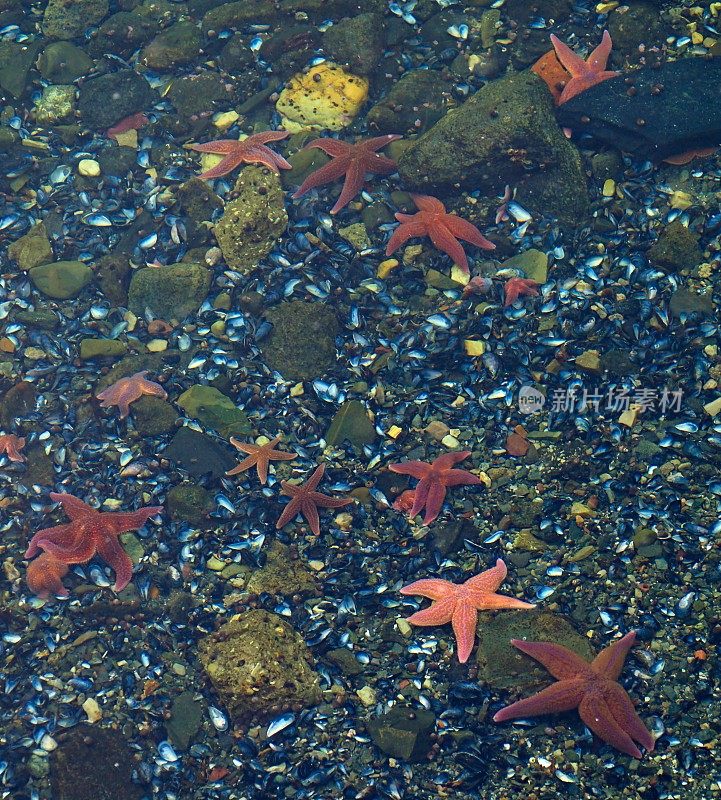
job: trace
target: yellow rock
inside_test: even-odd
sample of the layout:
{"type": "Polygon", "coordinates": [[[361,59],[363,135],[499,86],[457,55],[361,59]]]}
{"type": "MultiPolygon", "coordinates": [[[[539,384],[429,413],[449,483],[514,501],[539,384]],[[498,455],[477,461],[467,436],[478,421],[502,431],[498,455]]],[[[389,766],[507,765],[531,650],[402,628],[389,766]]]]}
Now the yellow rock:
{"type": "Polygon", "coordinates": [[[146,346],[149,352],[161,352],[166,350],[168,346],[167,340],[161,339],[156,338],[149,341],[146,346]]]}
{"type": "Polygon", "coordinates": [[[669,204],[672,209],[685,210],[693,205],[693,196],[689,193],[677,190],[670,195],[670,200],[669,204]]]}
{"type": "Polygon", "coordinates": [[[293,386],[290,390],[290,396],[293,397],[301,396],[304,394],[304,390],[303,383],[299,382],[293,386]]]}
{"type": "Polygon", "coordinates": [[[639,407],[635,405],[632,405],[620,415],[618,419],[619,424],[632,428],[635,424],[637,420],[639,411],[639,407]]]}
{"type": "Polygon", "coordinates": [[[394,258],[383,260],[378,266],[377,275],[378,278],[383,279],[387,277],[393,269],[394,269],[399,265],[399,261],[394,258]]]}
{"type": "Polygon", "coordinates": [[[721,413],[721,397],[719,397],[714,400],[704,405],[704,409],[706,413],[713,417],[720,413],[721,413]]]}
{"type": "Polygon", "coordinates": [[[484,341],[474,340],[464,340],[464,349],[466,354],[470,356],[479,356],[484,354],[486,350],[486,345],[484,341]]]}
{"type": "Polygon", "coordinates": [[[128,147],[133,149],[137,149],[138,143],[138,132],[134,129],[133,129],[117,134],[114,137],[118,145],[124,147],[128,147]]]}
{"type": "Polygon", "coordinates": [[[454,263],[452,266],[450,276],[453,281],[465,287],[470,281],[470,276],[469,272],[465,271],[460,267],[454,263]]]}
{"type": "Polygon", "coordinates": [[[100,164],[93,159],[81,159],[77,166],[78,173],[82,176],[89,177],[95,177],[99,176],[101,171],[100,164]]]}
{"type": "Polygon", "coordinates": [[[449,434],[444,436],[441,442],[444,446],[450,448],[454,448],[458,447],[460,443],[456,437],[449,434]]]}
{"type": "Polygon", "coordinates": [[[340,66],[329,62],[325,62],[293,77],[282,91],[276,103],[276,110],[283,116],[282,126],[293,133],[308,130],[319,130],[323,129],[340,130],[349,125],[360,110],[368,95],[369,85],[366,79],[347,72],[340,66]]]}
{"type": "Polygon", "coordinates": [[[394,425],[389,428],[387,432],[388,436],[392,438],[392,439],[396,439],[402,432],[401,428],[395,425],[394,425]]]}
{"type": "Polygon", "coordinates": [[[238,112],[231,110],[232,111],[220,112],[213,117],[213,124],[219,131],[224,131],[230,128],[239,118],[238,112]]]}
{"type": "Polygon", "coordinates": [[[604,182],[602,190],[602,195],[605,197],[613,197],[615,192],[615,181],[609,178],[604,182]]]}
{"type": "Polygon", "coordinates": [[[573,502],[571,509],[571,516],[574,517],[581,516],[579,517],[587,518],[593,516],[593,511],[588,506],[583,503],[579,502],[573,502]]]}

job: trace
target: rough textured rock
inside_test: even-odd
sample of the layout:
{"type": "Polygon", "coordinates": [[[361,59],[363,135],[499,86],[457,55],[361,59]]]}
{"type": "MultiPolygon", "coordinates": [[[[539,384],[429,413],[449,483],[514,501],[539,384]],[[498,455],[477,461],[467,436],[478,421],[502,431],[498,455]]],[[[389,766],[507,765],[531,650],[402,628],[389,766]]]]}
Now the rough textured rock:
{"type": "Polygon", "coordinates": [[[433,713],[424,709],[407,706],[393,706],[390,710],[366,722],[368,731],[375,745],[387,755],[391,757],[413,762],[423,760],[433,744],[430,737],[435,725],[435,718],[433,713]]]}
{"type": "Polygon", "coordinates": [[[204,300],[210,288],[211,272],[201,264],[180,263],[156,268],[143,268],[133,273],[128,294],[128,308],[139,316],[145,316],[146,309],[150,310],[154,317],[169,322],[173,320],[180,321],[197,310],[204,300]]]}
{"type": "Polygon", "coordinates": [[[516,186],[518,202],[535,212],[557,217],[566,224],[580,224],[588,211],[587,187],[579,153],[554,122],[552,99],[545,85],[534,73],[524,72],[489,83],[458,108],[452,109],[430,129],[405,150],[399,161],[399,172],[406,187],[424,193],[453,192],[457,187],[479,189],[486,194],[502,194],[505,185],[516,186]]]}
{"type": "Polygon", "coordinates": [[[52,39],[71,39],[81,36],[86,29],[101,22],[108,13],[109,7],[109,0],[49,0],[44,13],[42,23],[43,32],[46,37],[52,39]]]}
{"type": "Polygon", "coordinates": [[[649,2],[636,2],[615,8],[609,16],[608,29],[613,41],[613,47],[611,64],[622,64],[625,58],[631,63],[638,63],[642,58],[649,59],[649,50],[665,40],[666,36],[671,35],[674,31],[664,20],[655,6],[649,2]]]}
{"type": "Polygon", "coordinates": [[[205,671],[236,724],[243,724],[252,720],[265,721],[281,711],[297,705],[308,707],[316,704],[322,699],[312,656],[300,635],[281,617],[263,610],[251,610],[236,616],[199,642],[198,655],[205,671]]]}
{"type": "Polygon", "coordinates": [[[53,257],[51,245],[43,222],[39,222],[31,228],[29,232],[8,246],[8,257],[16,262],[20,270],[29,270],[37,266],[50,262],[53,257]]]}
{"type": "Polygon", "coordinates": [[[214,227],[214,233],[224,257],[231,268],[244,273],[251,271],[265,255],[269,253],[278,237],[284,232],[288,221],[279,177],[266,168],[250,166],[243,168],[234,188],[235,199],[228,202],[223,215],[214,227]]]}
{"type": "Polygon", "coordinates": [[[647,254],[650,263],[656,266],[677,270],[696,267],[702,260],[703,254],[699,246],[699,236],[691,231],[677,219],[664,228],[661,232],[656,242],[652,245],[647,254]]]}
{"type": "Polygon", "coordinates": [[[273,331],[261,344],[263,355],[271,367],[281,373],[285,378],[293,380],[309,380],[320,376],[333,362],[335,355],[335,338],[338,332],[338,322],[334,312],[329,308],[318,304],[298,301],[284,303],[268,311],[265,316],[273,325],[273,331]]]}
{"type": "Polygon", "coordinates": [[[334,61],[346,67],[353,73],[359,75],[368,75],[379,67],[385,45],[385,24],[382,16],[371,13],[364,14],[340,20],[327,29],[323,37],[323,49],[334,61]]]}
{"type": "Polygon", "coordinates": [[[721,138],[721,58],[684,58],[655,67],[648,66],[603,82],[578,95],[557,109],[556,116],[561,125],[569,127],[576,133],[589,134],[601,142],[643,158],[661,159],[696,148],[717,146],[721,138]],[[636,93],[629,93],[627,78],[631,81],[636,93]]]}
{"type": "Polygon", "coordinates": [[[177,403],[185,412],[187,416],[198,419],[204,426],[216,431],[224,438],[246,434],[250,432],[252,428],[246,414],[234,404],[232,400],[214,387],[198,384],[191,387],[178,398],[177,403]]]}
{"type": "Polygon", "coordinates": [[[359,400],[349,400],[342,404],[336,413],[325,435],[325,439],[328,446],[339,446],[348,440],[355,448],[360,448],[364,445],[372,443],[376,437],[375,428],[365,405],[359,400]]]}
{"type": "Polygon", "coordinates": [[[313,575],[301,559],[292,557],[289,547],[276,540],[272,542],[267,550],[267,561],[263,567],[252,572],[249,576],[244,590],[254,594],[265,592],[274,595],[292,596],[296,594],[305,595],[314,593],[316,589],[316,583],[313,575]]]}
{"type": "Polygon", "coordinates": [[[176,410],[172,404],[158,397],[144,396],[133,403],[133,420],[136,430],[143,435],[152,436],[162,435],[171,431],[175,426],[178,415],[176,410]]]}
{"type": "Polygon", "coordinates": [[[15,98],[21,97],[29,88],[32,68],[43,45],[42,41],[20,42],[0,41],[0,87],[3,91],[0,96],[5,97],[6,93],[15,98]]]}
{"type": "Polygon", "coordinates": [[[440,119],[452,103],[451,86],[436,70],[418,70],[410,71],[391,87],[387,95],[368,111],[367,118],[369,129],[378,134],[403,133],[420,133],[426,130],[440,119]]]}
{"type": "Polygon", "coordinates": [[[204,487],[195,484],[183,483],[173,487],[168,493],[166,503],[168,511],[173,519],[187,522],[193,525],[198,525],[205,521],[208,513],[215,506],[211,495],[204,487]]]}
{"type": "Polygon", "coordinates": [[[92,68],[94,63],[82,49],[67,41],[58,41],[47,46],[40,55],[37,63],[40,74],[47,80],[54,84],[67,84],[86,74],[92,68]]]}
{"type": "Polygon", "coordinates": [[[163,71],[190,63],[198,56],[201,44],[200,33],[197,27],[190,21],[180,21],[158,34],[143,50],[141,54],[141,63],[152,69],[163,71]]]}
{"type": "Polygon", "coordinates": [[[113,73],[102,75],[87,81],[80,87],[78,102],[78,107],[84,124],[93,129],[106,129],[133,113],[143,111],[157,99],[156,94],[145,79],[133,70],[120,70],[113,73]]]}

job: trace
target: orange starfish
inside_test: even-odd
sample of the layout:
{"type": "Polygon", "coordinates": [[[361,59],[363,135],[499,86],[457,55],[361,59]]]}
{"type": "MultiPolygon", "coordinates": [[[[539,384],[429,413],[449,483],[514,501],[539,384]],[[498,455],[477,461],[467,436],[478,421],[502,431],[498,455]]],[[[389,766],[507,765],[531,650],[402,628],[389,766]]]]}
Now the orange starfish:
{"type": "Polygon", "coordinates": [[[436,198],[424,195],[410,194],[420,211],[412,215],[396,213],[395,218],[401,222],[389,239],[386,250],[386,256],[390,256],[410,238],[425,236],[429,236],[435,247],[449,255],[452,259],[464,272],[469,273],[468,261],[463,248],[457,239],[468,241],[483,249],[490,250],[495,249],[495,245],[484,237],[473,224],[455,215],[447,213],[442,202],[436,198]]]}
{"type": "Polygon", "coordinates": [[[280,529],[299,514],[305,518],[309,525],[311,530],[316,536],[320,535],[320,526],[318,508],[338,508],[349,504],[353,502],[352,498],[334,498],[315,491],[325,471],[325,467],[322,463],[315,470],[305,484],[297,485],[281,480],[281,493],[291,498],[283,511],[276,524],[276,529],[280,529]]]}
{"type": "Polygon", "coordinates": [[[571,78],[565,86],[558,99],[558,105],[562,104],[593,86],[606,80],[618,76],[618,72],[605,70],[612,47],[612,40],[608,31],[604,31],[601,44],[596,47],[585,61],[554,35],[550,36],[557,58],[570,74],[571,78]]]}
{"type": "Polygon", "coordinates": [[[43,552],[28,565],[26,576],[26,580],[29,590],[44,600],[51,595],[62,597],[68,597],[68,591],[62,582],[62,578],[68,573],[68,564],[49,553],[43,552]]]}
{"type": "Polygon", "coordinates": [[[285,452],[273,449],[282,438],[280,435],[262,445],[241,442],[232,436],[230,439],[231,444],[239,450],[250,455],[225,474],[231,476],[246,471],[255,465],[261,484],[266,484],[268,473],[269,463],[276,460],[289,461],[299,456],[294,452],[285,452]]]}
{"type": "Polygon", "coordinates": [[[265,145],[269,142],[279,141],[286,138],[291,134],[287,131],[265,131],[248,136],[242,140],[218,140],[201,144],[188,145],[189,149],[199,152],[223,155],[223,160],[214,167],[200,174],[199,179],[211,179],[223,177],[243,164],[253,163],[265,165],[278,175],[280,169],[292,169],[292,165],[281,156],[265,145]]]}
{"type": "Polygon", "coordinates": [[[632,631],[600,652],[591,663],[561,645],[548,642],[528,642],[512,638],[511,643],[518,649],[541,663],[558,680],[534,695],[516,702],[500,710],[493,718],[496,723],[523,717],[577,710],[582,720],[599,738],[619,750],[638,759],[643,757],[635,742],[641,743],[649,752],[654,749],[655,741],[638,716],[630,697],[617,681],[628,653],[635,641],[635,632],[632,631]]]}
{"type": "Polygon", "coordinates": [[[457,646],[457,656],[460,663],[466,663],[473,647],[476,633],[477,615],[478,610],[492,610],[510,608],[534,608],[532,604],[495,593],[507,575],[507,569],[503,560],[497,559],[496,566],[477,575],[460,584],[456,584],[440,579],[424,579],[416,581],[400,589],[401,594],[423,596],[433,601],[430,607],[412,614],[407,620],[410,624],[421,626],[434,626],[452,623],[457,646]]]}
{"type": "Polygon", "coordinates": [[[5,453],[10,461],[17,462],[26,462],[25,457],[19,452],[24,446],[26,441],[24,437],[19,437],[14,434],[0,434],[0,454],[5,453]]]}
{"type": "Polygon", "coordinates": [[[132,575],[132,562],[118,541],[119,534],[141,528],[150,517],[162,511],[162,507],[145,507],[133,512],[100,512],[73,495],[61,493],[51,493],[50,498],[55,502],[60,503],[71,522],[40,530],[32,537],[24,557],[29,560],[43,551],[41,564],[30,565],[27,578],[29,587],[42,596],[47,596],[50,592],[57,593],[58,583],[67,570],[62,571],[56,562],[64,565],[85,563],[96,555],[100,556],[114,569],[116,576],[115,591],[119,591],[127,585],[132,575]]]}
{"type": "Polygon", "coordinates": [[[308,175],[297,191],[292,196],[296,199],[311,189],[339,179],[345,175],[343,188],[330,213],[335,214],[343,208],[361,191],[367,173],[388,175],[398,170],[395,161],[376,152],[393,141],[403,137],[399,135],[390,134],[356,142],[352,144],[331,138],[319,138],[309,143],[304,149],[319,148],[332,157],[332,161],[308,175]]]}
{"type": "Polygon", "coordinates": [[[129,404],[137,400],[144,395],[156,396],[163,399],[167,398],[167,394],[161,385],[155,382],[144,379],[149,370],[145,370],[120,379],[104,390],[96,395],[97,399],[101,401],[101,407],[106,408],[116,405],[120,408],[120,418],[123,419],[129,415],[129,404]]]}
{"type": "Polygon", "coordinates": [[[517,277],[513,277],[508,280],[504,287],[504,293],[505,297],[504,306],[510,306],[521,296],[536,296],[539,294],[538,289],[539,284],[534,280],[517,277]]]}

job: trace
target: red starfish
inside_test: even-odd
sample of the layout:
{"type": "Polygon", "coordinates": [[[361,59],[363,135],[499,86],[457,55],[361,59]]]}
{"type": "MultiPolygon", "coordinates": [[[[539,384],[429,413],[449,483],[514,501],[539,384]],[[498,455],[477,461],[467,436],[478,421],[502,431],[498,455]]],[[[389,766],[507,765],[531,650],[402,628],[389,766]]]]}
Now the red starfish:
{"type": "Polygon", "coordinates": [[[386,250],[386,256],[390,256],[410,238],[425,236],[429,236],[436,248],[446,253],[464,272],[469,273],[467,257],[458,239],[463,239],[483,249],[490,250],[495,249],[495,245],[485,238],[473,224],[455,215],[447,213],[442,202],[436,198],[424,195],[410,194],[420,211],[412,215],[396,213],[395,218],[401,222],[389,239],[386,250]]]}
{"type": "Polygon", "coordinates": [[[122,378],[95,396],[101,401],[101,407],[106,408],[116,405],[120,408],[120,418],[123,419],[129,415],[129,404],[137,400],[144,395],[149,395],[159,397],[163,399],[167,398],[167,394],[161,385],[155,382],[144,379],[149,370],[144,370],[130,376],[122,378]]]}
{"type": "Polygon", "coordinates": [[[138,112],[124,118],[111,127],[107,129],[106,134],[108,138],[116,138],[118,134],[124,133],[130,130],[137,130],[148,124],[150,120],[144,113],[138,112]]]}
{"type": "Polygon", "coordinates": [[[414,517],[425,507],[424,525],[428,525],[439,516],[446,493],[446,488],[459,485],[475,485],[481,483],[480,479],[469,471],[451,468],[457,463],[468,457],[472,451],[462,451],[442,454],[431,463],[412,461],[389,465],[390,470],[397,473],[409,475],[420,480],[414,491],[414,501],[409,516],[414,517]]]}
{"type": "Polygon", "coordinates": [[[299,454],[292,452],[285,452],[273,449],[282,437],[278,436],[262,445],[241,442],[233,437],[229,438],[232,445],[239,450],[250,455],[242,461],[235,467],[226,473],[227,476],[238,474],[256,466],[258,476],[262,485],[267,482],[268,469],[270,461],[279,460],[287,461],[296,458],[299,454]]]}
{"type": "Polygon", "coordinates": [[[71,522],[40,530],[32,537],[24,557],[28,559],[38,555],[40,550],[45,551],[38,560],[42,559],[41,564],[31,564],[28,569],[28,584],[32,591],[45,596],[51,592],[56,593],[60,579],[68,570],[60,572],[56,561],[63,565],[85,563],[96,555],[100,556],[114,569],[116,576],[115,591],[121,591],[129,582],[132,575],[132,562],[121,546],[117,538],[120,533],[136,530],[143,526],[151,516],[161,512],[163,507],[145,507],[133,512],[100,512],[71,494],[50,493],[50,499],[60,503],[71,522]]]}
{"type": "Polygon", "coordinates": [[[612,40],[608,31],[604,31],[601,44],[596,47],[585,61],[562,42],[553,33],[550,37],[558,59],[566,70],[571,74],[571,78],[565,86],[558,100],[558,105],[562,104],[591,87],[608,79],[615,77],[620,73],[613,71],[607,71],[606,66],[612,47],[612,40]]]}
{"type": "Polygon", "coordinates": [[[534,280],[517,277],[513,277],[508,280],[504,287],[504,294],[505,298],[504,305],[506,307],[511,305],[521,296],[536,296],[539,294],[538,289],[539,284],[534,280]]]}
{"type": "Polygon", "coordinates": [[[0,434],[0,454],[5,453],[10,461],[18,462],[22,462],[26,461],[25,457],[19,452],[24,446],[26,441],[24,437],[19,437],[14,434],[0,434]]]}
{"type": "Polygon", "coordinates": [[[320,535],[320,525],[318,513],[318,508],[338,508],[349,504],[353,502],[352,498],[336,498],[327,496],[315,490],[324,474],[325,466],[321,464],[315,470],[307,481],[301,485],[292,484],[286,481],[281,481],[281,493],[291,498],[283,511],[276,524],[276,529],[280,529],[300,513],[307,521],[311,530],[316,536],[320,535]]]}
{"type": "Polygon", "coordinates": [[[62,578],[68,573],[68,564],[49,553],[43,552],[28,565],[26,576],[26,581],[30,591],[44,599],[50,596],[68,597],[68,591],[62,583],[62,578]]]}
{"type": "Polygon", "coordinates": [[[515,718],[568,711],[576,709],[584,723],[600,738],[617,749],[636,758],[642,758],[635,741],[651,752],[656,742],[636,713],[633,703],[626,692],[617,682],[628,653],[635,640],[635,632],[632,631],[602,650],[590,664],[563,646],[548,642],[529,642],[514,639],[510,642],[517,648],[538,661],[558,680],[534,695],[507,706],[494,715],[494,721],[500,722],[515,718]]]}
{"type": "Polygon", "coordinates": [[[292,197],[296,199],[311,189],[337,180],[345,175],[344,184],[340,195],[329,213],[335,214],[347,205],[362,189],[367,173],[386,175],[392,174],[397,168],[395,161],[376,152],[393,141],[403,137],[399,135],[391,134],[359,141],[354,144],[331,138],[319,138],[309,143],[304,149],[313,148],[321,149],[332,158],[331,162],[309,174],[292,197]]]}
{"type": "Polygon", "coordinates": [[[434,601],[430,607],[412,614],[407,620],[410,624],[422,626],[444,625],[451,621],[457,645],[457,656],[460,663],[466,663],[472,650],[475,638],[477,621],[477,611],[510,608],[534,608],[532,604],[495,593],[507,575],[507,569],[503,560],[497,559],[496,566],[477,575],[460,584],[456,584],[440,579],[422,579],[400,589],[400,593],[406,595],[420,595],[434,601]]]}
{"type": "Polygon", "coordinates": [[[265,165],[277,174],[280,169],[292,169],[291,165],[281,156],[265,145],[269,142],[279,141],[288,137],[290,133],[286,131],[265,131],[248,136],[242,140],[218,140],[201,144],[188,145],[189,149],[204,153],[219,154],[225,156],[221,162],[214,167],[200,174],[199,179],[212,179],[224,176],[243,164],[252,163],[265,165]]]}

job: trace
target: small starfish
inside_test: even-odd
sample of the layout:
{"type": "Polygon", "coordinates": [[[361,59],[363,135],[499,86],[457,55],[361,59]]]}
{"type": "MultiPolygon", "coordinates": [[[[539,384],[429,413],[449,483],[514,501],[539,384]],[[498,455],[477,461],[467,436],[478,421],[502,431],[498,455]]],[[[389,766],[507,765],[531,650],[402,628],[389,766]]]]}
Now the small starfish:
{"type": "Polygon", "coordinates": [[[256,466],[258,476],[262,485],[267,483],[269,463],[276,460],[289,461],[299,456],[294,452],[285,452],[273,449],[282,438],[278,436],[262,445],[241,442],[233,437],[229,438],[232,445],[239,450],[250,455],[242,461],[235,467],[226,473],[226,477],[237,474],[256,466]]]}
{"type": "Polygon", "coordinates": [[[61,493],[50,493],[50,499],[61,504],[71,522],[40,530],[32,537],[24,557],[28,559],[35,557],[42,549],[42,562],[36,566],[30,565],[28,569],[28,584],[31,589],[46,597],[52,590],[55,594],[62,575],[57,565],[46,554],[65,565],[85,563],[97,554],[113,568],[116,574],[115,591],[121,591],[129,582],[132,575],[132,561],[120,545],[117,537],[124,532],[136,530],[143,526],[150,517],[162,511],[162,507],[145,507],[133,512],[100,512],[73,495],[61,493]]]}
{"type": "Polygon", "coordinates": [[[593,86],[606,80],[618,76],[618,72],[605,70],[612,47],[612,40],[608,31],[604,31],[601,44],[596,47],[585,61],[554,35],[550,36],[557,58],[570,74],[571,78],[565,86],[558,100],[558,105],[562,104],[593,86]]]}
{"type": "Polygon", "coordinates": [[[155,382],[144,379],[148,369],[120,379],[95,396],[101,403],[101,407],[106,408],[116,405],[120,408],[120,419],[127,417],[129,413],[129,404],[139,399],[144,395],[149,395],[159,397],[163,399],[167,398],[167,394],[161,385],[155,382]]]}
{"type": "Polygon", "coordinates": [[[352,498],[334,498],[315,491],[325,471],[325,467],[322,463],[315,470],[310,477],[304,484],[298,485],[292,484],[287,481],[281,481],[281,493],[291,498],[283,511],[276,524],[276,529],[280,529],[299,514],[305,518],[309,525],[311,530],[316,536],[320,535],[320,525],[318,513],[318,508],[338,508],[349,504],[353,502],[352,498]]]}
{"type": "Polygon", "coordinates": [[[124,118],[111,127],[107,129],[106,134],[107,138],[115,138],[120,134],[124,133],[130,130],[137,130],[148,124],[150,120],[144,113],[138,112],[124,118]]]}
{"type": "Polygon", "coordinates": [[[409,516],[414,517],[425,507],[424,525],[428,525],[439,516],[446,493],[446,488],[461,485],[475,485],[481,483],[480,478],[468,471],[460,469],[452,469],[453,465],[467,458],[471,451],[461,451],[442,454],[431,463],[412,461],[389,465],[390,470],[397,473],[409,475],[420,480],[414,491],[414,499],[409,516]]]}
{"type": "Polygon", "coordinates": [[[343,188],[330,213],[335,214],[347,205],[362,189],[367,173],[385,175],[393,174],[397,168],[395,161],[376,152],[393,141],[403,137],[399,135],[390,134],[356,142],[352,144],[331,138],[319,138],[309,143],[304,149],[315,148],[321,149],[332,158],[331,162],[309,174],[292,197],[296,199],[311,189],[337,180],[345,175],[343,188]]]}
{"type": "Polygon", "coordinates": [[[269,142],[279,141],[286,138],[291,134],[287,131],[265,131],[248,136],[241,140],[218,140],[201,144],[188,145],[189,149],[199,152],[223,155],[222,161],[212,168],[200,174],[199,178],[208,180],[223,177],[243,164],[253,163],[265,165],[278,175],[279,169],[292,169],[292,165],[281,156],[265,145],[269,142]]]}
{"type": "Polygon", "coordinates": [[[51,596],[67,597],[69,592],[62,582],[62,578],[67,574],[69,567],[65,562],[46,552],[42,552],[38,557],[31,561],[27,568],[26,580],[29,590],[44,600],[51,596]]]}
{"type": "Polygon", "coordinates": [[[0,434],[0,454],[6,454],[9,460],[15,462],[25,462],[26,458],[19,452],[24,446],[26,441],[24,437],[19,437],[14,434],[0,434]]]}
{"type": "Polygon", "coordinates": [[[424,195],[410,194],[420,211],[412,215],[396,213],[395,217],[401,223],[393,233],[388,242],[385,256],[389,256],[411,238],[429,235],[435,247],[449,255],[452,259],[464,272],[469,273],[468,261],[463,248],[458,239],[467,241],[483,249],[490,250],[495,249],[495,245],[485,238],[473,224],[455,215],[447,213],[442,202],[436,198],[424,195]]]}
{"type": "Polygon", "coordinates": [[[506,282],[504,288],[504,298],[505,296],[504,306],[507,307],[513,304],[521,296],[536,296],[539,294],[538,289],[539,284],[534,280],[517,277],[513,277],[506,282]]]}
{"type": "Polygon", "coordinates": [[[495,714],[494,721],[499,722],[522,717],[577,710],[582,720],[599,738],[619,750],[638,759],[642,757],[635,741],[651,752],[655,745],[654,739],[637,714],[629,696],[617,681],[628,653],[635,641],[635,632],[633,630],[600,652],[591,663],[561,645],[548,642],[530,642],[514,639],[510,641],[515,647],[538,661],[558,680],[534,695],[507,706],[495,714]]]}
{"type": "Polygon", "coordinates": [[[451,621],[457,645],[457,656],[460,663],[466,663],[473,647],[475,638],[478,611],[511,608],[534,608],[532,604],[495,593],[507,575],[507,569],[503,560],[497,559],[496,566],[477,575],[460,584],[456,584],[440,579],[422,579],[400,589],[401,594],[425,596],[433,601],[430,607],[412,614],[407,620],[411,624],[421,626],[444,625],[451,621]]]}

